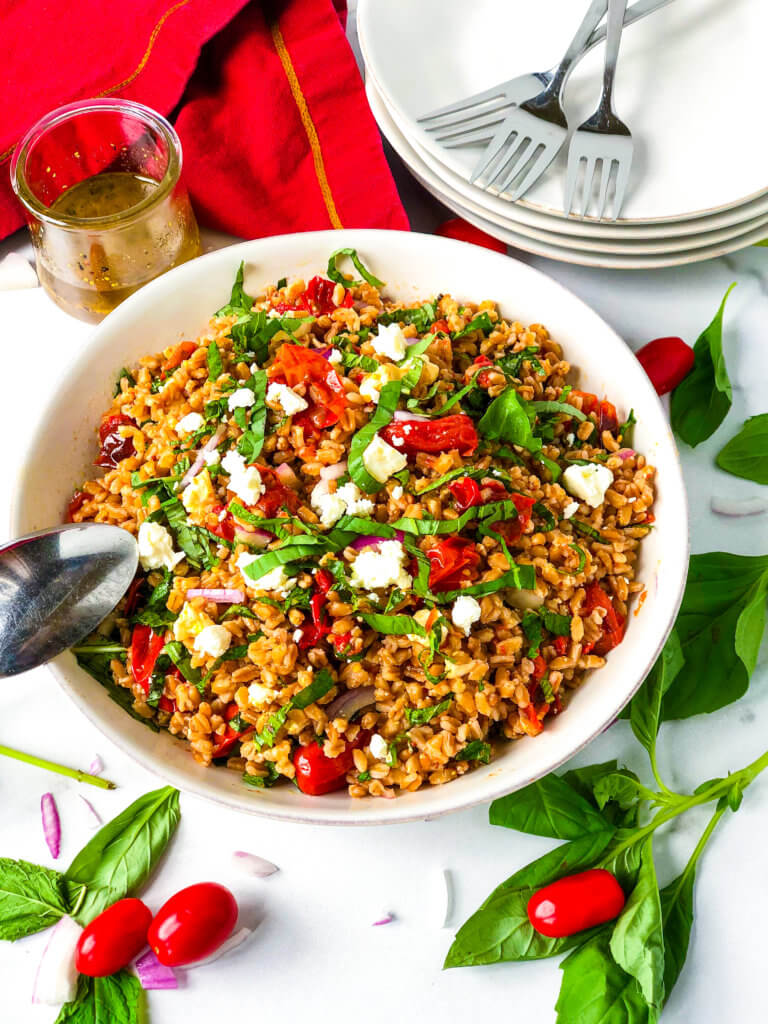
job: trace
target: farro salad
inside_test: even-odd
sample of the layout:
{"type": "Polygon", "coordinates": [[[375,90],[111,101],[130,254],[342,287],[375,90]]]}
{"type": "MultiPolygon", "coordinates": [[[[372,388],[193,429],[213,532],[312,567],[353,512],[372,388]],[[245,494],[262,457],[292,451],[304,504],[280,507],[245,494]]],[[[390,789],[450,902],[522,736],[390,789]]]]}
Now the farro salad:
{"type": "Polygon", "coordinates": [[[288,779],[313,796],[346,786],[351,797],[387,796],[449,781],[492,758],[495,744],[537,734],[566,707],[569,693],[622,641],[632,595],[643,589],[634,572],[641,539],[651,529],[654,470],[631,445],[632,412],[623,420],[610,402],[573,386],[571,367],[544,327],[504,320],[492,302],[465,303],[443,294],[407,308],[387,299],[385,287],[348,248],[331,255],[326,278],[279,280],[254,299],[245,292],[241,265],[228,303],[213,316],[204,333],[122,371],[99,429],[101,476],[83,483],[69,505],[69,520],[115,523],[137,536],[141,570],[120,606],[76,652],[79,662],[133,715],[186,741],[198,763],[226,765],[259,789],[288,779]],[[360,278],[343,275],[336,263],[350,257],[360,278]]]}

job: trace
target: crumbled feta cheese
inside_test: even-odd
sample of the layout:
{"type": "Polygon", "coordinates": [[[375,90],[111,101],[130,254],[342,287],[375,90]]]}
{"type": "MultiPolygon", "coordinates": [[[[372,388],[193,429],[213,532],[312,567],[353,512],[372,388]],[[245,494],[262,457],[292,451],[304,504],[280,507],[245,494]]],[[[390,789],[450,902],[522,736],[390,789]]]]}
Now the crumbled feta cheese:
{"type": "Polygon", "coordinates": [[[279,566],[257,580],[252,579],[246,572],[247,567],[257,559],[260,555],[249,553],[242,553],[237,560],[237,566],[244,578],[246,585],[260,591],[273,591],[283,598],[296,586],[295,578],[289,578],[283,566],[279,566]]]}
{"type": "Polygon", "coordinates": [[[228,400],[228,407],[229,411],[233,411],[237,408],[248,408],[254,405],[255,401],[255,396],[253,391],[248,388],[239,388],[230,394],[228,400]]]}
{"type": "Polygon", "coordinates": [[[342,497],[337,493],[332,494],[327,491],[325,483],[321,482],[313,489],[310,500],[313,508],[318,513],[321,524],[326,527],[332,527],[346,511],[346,504],[342,497]]]}
{"type": "Polygon", "coordinates": [[[387,378],[383,376],[379,370],[373,373],[366,375],[359,385],[359,394],[368,401],[377,404],[380,397],[380,388],[387,382],[387,378]]]}
{"type": "Polygon", "coordinates": [[[176,433],[181,434],[192,433],[200,429],[203,425],[205,421],[202,415],[197,412],[190,412],[177,423],[175,429],[176,433]]]}
{"type": "Polygon", "coordinates": [[[372,340],[372,345],[376,353],[390,359],[395,362],[399,362],[405,356],[407,348],[406,340],[402,330],[398,324],[393,323],[383,326],[379,326],[377,335],[372,340]]]}
{"type": "Polygon", "coordinates": [[[460,595],[455,602],[452,611],[452,620],[455,625],[464,632],[465,636],[469,636],[472,625],[481,619],[481,607],[478,601],[474,597],[466,595],[460,595]]]}
{"type": "Polygon", "coordinates": [[[274,382],[269,384],[266,395],[267,403],[283,412],[287,416],[292,416],[308,408],[308,404],[304,398],[299,395],[291,388],[281,383],[274,382]]]}
{"type": "Polygon", "coordinates": [[[185,508],[190,515],[200,515],[205,513],[209,507],[215,503],[215,493],[207,469],[205,469],[194,477],[181,494],[181,500],[185,508]]]}
{"type": "Polygon", "coordinates": [[[407,458],[386,442],[377,434],[364,451],[362,457],[363,464],[372,477],[381,483],[385,483],[391,476],[407,466],[407,458]]]}
{"type": "Polygon", "coordinates": [[[294,643],[299,643],[303,636],[303,629],[296,629],[292,635],[292,639],[294,643]]]}
{"type": "Polygon", "coordinates": [[[398,484],[392,489],[390,497],[395,500],[399,500],[403,497],[404,491],[403,487],[398,484]]]}
{"type": "Polygon", "coordinates": [[[213,625],[212,620],[204,612],[196,610],[190,603],[184,603],[181,612],[174,622],[173,627],[173,633],[176,640],[182,642],[196,638],[207,627],[213,625]]]}
{"type": "Polygon", "coordinates": [[[254,505],[265,491],[261,476],[256,466],[246,466],[243,456],[234,450],[230,450],[221,461],[222,468],[231,475],[227,488],[238,496],[245,505],[254,505]]]}
{"type": "Polygon", "coordinates": [[[271,703],[276,695],[274,691],[257,683],[253,683],[248,688],[248,700],[251,705],[258,706],[271,703]]]}
{"type": "Polygon", "coordinates": [[[204,453],[204,461],[205,465],[209,467],[219,463],[220,459],[219,452],[215,448],[214,450],[204,453]]]}
{"type": "Polygon", "coordinates": [[[578,511],[579,507],[579,502],[573,501],[566,506],[564,510],[563,515],[565,519],[570,519],[578,511]]]}
{"type": "Polygon", "coordinates": [[[379,733],[374,733],[371,737],[369,743],[369,748],[372,756],[378,761],[384,760],[388,754],[388,745],[385,739],[379,733]]]}
{"type": "Polygon", "coordinates": [[[341,363],[343,358],[341,351],[333,347],[328,355],[328,362],[333,365],[337,365],[341,363]]]}
{"type": "Polygon", "coordinates": [[[405,591],[411,588],[412,578],[405,570],[404,564],[408,556],[402,544],[396,540],[388,540],[364,549],[358,554],[353,565],[350,579],[353,587],[369,590],[376,590],[391,586],[396,586],[405,591]]]}
{"type": "Polygon", "coordinates": [[[155,522],[144,522],[139,526],[138,537],[138,550],[139,558],[142,568],[146,571],[163,567],[172,570],[184,557],[184,552],[174,552],[172,537],[166,528],[155,522]]]}
{"type": "Polygon", "coordinates": [[[610,486],[614,479],[612,471],[606,466],[591,463],[587,465],[571,465],[563,472],[563,485],[570,494],[584,501],[593,508],[597,508],[603,503],[606,491],[610,486]]]}
{"type": "Polygon", "coordinates": [[[254,582],[245,573],[246,568],[252,563],[258,559],[259,555],[257,554],[247,552],[243,552],[237,559],[236,564],[241,573],[249,584],[249,585],[253,585],[254,582]]]}
{"type": "Polygon", "coordinates": [[[341,498],[346,507],[346,514],[351,515],[368,516],[372,514],[374,510],[374,504],[371,500],[364,498],[356,484],[350,481],[337,489],[334,496],[341,498]]]}
{"type": "Polygon", "coordinates": [[[573,445],[575,440],[575,434],[571,432],[566,435],[565,438],[566,443],[569,447],[573,445]]]}
{"type": "Polygon", "coordinates": [[[222,468],[232,476],[236,475],[243,472],[245,468],[245,461],[243,456],[233,448],[225,454],[221,461],[222,468]]]}
{"type": "Polygon", "coordinates": [[[223,626],[214,624],[204,627],[196,636],[193,644],[195,652],[215,658],[221,657],[229,648],[231,641],[231,633],[223,626]]]}

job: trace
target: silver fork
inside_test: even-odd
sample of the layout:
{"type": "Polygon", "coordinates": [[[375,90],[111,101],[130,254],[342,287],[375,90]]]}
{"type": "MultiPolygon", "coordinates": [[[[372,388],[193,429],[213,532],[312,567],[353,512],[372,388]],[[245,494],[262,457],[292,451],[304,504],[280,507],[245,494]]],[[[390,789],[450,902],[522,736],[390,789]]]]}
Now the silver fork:
{"type": "Polygon", "coordinates": [[[573,209],[581,161],[586,162],[582,188],[583,197],[581,219],[585,216],[589,207],[596,178],[599,172],[597,208],[598,219],[603,219],[607,201],[609,184],[615,166],[615,190],[613,200],[614,216],[608,219],[616,220],[620,211],[629,179],[633,153],[633,141],[629,129],[618,117],[613,108],[612,96],[625,10],[627,0],[609,0],[607,20],[607,35],[602,95],[596,111],[573,133],[569,148],[565,189],[564,212],[569,215],[573,209]]]}
{"type": "Polygon", "coordinates": [[[493,137],[468,180],[484,189],[492,188],[505,198],[514,201],[522,196],[543,173],[553,160],[566,140],[568,127],[560,96],[568,77],[594,28],[606,11],[609,0],[591,0],[589,8],[550,82],[543,90],[510,110],[496,130],[493,137]]]}
{"type": "MultiPolygon", "coordinates": [[[[434,135],[435,139],[447,148],[485,142],[491,139],[497,127],[504,119],[509,108],[521,103],[551,83],[557,71],[557,67],[547,71],[524,74],[493,87],[423,115],[416,120],[424,126],[424,130],[434,135]]],[[[624,25],[628,26],[671,2],[671,0],[639,0],[626,10],[624,25]]],[[[606,38],[606,29],[604,25],[592,32],[579,54],[575,57],[574,65],[590,50],[606,38]]]]}

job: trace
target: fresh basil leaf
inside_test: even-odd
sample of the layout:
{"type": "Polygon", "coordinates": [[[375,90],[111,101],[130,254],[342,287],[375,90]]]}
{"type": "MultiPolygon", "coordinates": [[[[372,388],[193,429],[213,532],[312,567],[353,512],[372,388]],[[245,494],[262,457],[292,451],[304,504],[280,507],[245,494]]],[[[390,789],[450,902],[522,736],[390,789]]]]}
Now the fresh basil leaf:
{"type": "Polygon", "coordinates": [[[527,611],[523,617],[520,624],[529,646],[528,645],[527,657],[532,658],[538,655],[543,636],[543,624],[541,619],[535,611],[527,611]]]}
{"type": "Polygon", "coordinates": [[[562,470],[558,463],[548,457],[541,452],[532,453],[535,460],[541,463],[550,473],[553,482],[556,482],[562,474],[562,470]]]}
{"type": "Polygon", "coordinates": [[[237,271],[232,289],[229,303],[217,311],[215,316],[226,316],[243,312],[249,312],[252,308],[255,300],[244,291],[244,261],[242,261],[237,271]]]}
{"type": "Polygon", "coordinates": [[[178,641],[171,641],[165,644],[162,653],[168,656],[177,667],[186,681],[194,685],[199,689],[202,689],[203,676],[199,669],[191,667],[191,657],[184,644],[178,641]]]}
{"type": "Polygon", "coordinates": [[[275,744],[279,731],[284,725],[288,715],[293,706],[291,700],[276,712],[270,715],[266,727],[262,732],[252,734],[250,738],[261,749],[270,748],[275,744]]]}
{"type": "Polygon", "coordinates": [[[417,709],[411,708],[405,708],[405,716],[410,726],[414,726],[426,724],[434,718],[446,712],[453,702],[453,696],[449,696],[438,704],[431,706],[417,709]]]}
{"type": "Polygon", "coordinates": [[[594,799],[594,788],[598,781],[604,777],[613,773],[619,768],[616,759],[571,770],[565,773],[561,777],[567,784],[586,800],[597,806],[597,802],[594,799]]]}
{"type": "Polygon", "coordinates": [[[327,694],[336,684],[330,671],[324,668],[316,673],[311,683],[296,694],[291,699],[291,703],[294,708],[304,709],[327,694]]]}
{"type": "Polygon", "coordinates": [[[113,391],[113,397],[116,397],[122,392],[121,383],[123,379],[127,380],[129,387],[135,386],[136,382],[132,374],[131,374],[124,366],[116,379],[113,391]]]}
{"type": "Polygon", "coordinates": [[[454,760],[475,760],[485,764],[490,763],[492,753],[491,744],[478,740],[473,740],[458,752],[454,756],[454,760]]]}
{"type": "Polygon", "coordinates": [[[727,299],[736,283],[729,287],[713,320],[700,336],[694,346],[695,362],[692,370],[674,390],[671,397],[671,421],[674,432],[692,448],[711,436],[723,421],[732,404],[732,391],[722,347],[723,314],[727,299]]]}
{"type": "Polygon", "coordinates": [[[631,445],[633,436],[633,429],[637,422],[633,409],[630,410],[627,420],[620,424],[617,432],[618,436],[621,436],[623,445],[626,446],[631,445]]]}
{"type": "Polygon", "coordinates": [[[401,378],[401,391],[402,395],[408,395],[419,383],[424,365],[424,361],[417,356],[415,356],[410,360],[411,364],[404,377],[401,378]]]}
{"type": "Polygon", "coordinates": [[[611,802],[617,803],[620,809],[625,810],[637,802],[641,794],[641,785],[636,775],[627,769],[622,769],[602,776],[595,783],[593,789],[594,798],[601,812],[611,802]]]}
{"type": "Polygon", "coordinates": [[[676,626],[684,661],[684,670],[679,672],[663,699],[662,720],[675,719],[716,710],[740,698],[745,693],[756,662],[765,625],[765,605],[768,588],[768,556],[743,556],[719,552],[691,556],[688,578],[676,626]]]}
{"type": "MultiPolygon", "coordinates": [[[[255,401],[249,412],[249,422],[247,428],[238,442],[237,449],[247,463],[253,463],[261,453],[264,444],[267,413],[266,401],[267,375],[265,370],[257,370],[247,382],[255,397],[255,401]]],[[[243,408],[236,411],[245,413],[243,408]]]]}
{"type": "Polygon", "coordinates": [[[374,373],[379,367],[379,362],[373,358],[347,350],[342,352],[342,365],[345,370],[350,370],[359,367],[367,373],[374,373]]]}
{"type": "Polygon", "coordinates": [[[268,359],[270,342],[281,331],[292,335],[301,323],[315,319],[312,317],[275,317],[267,316],[266,310],[244,313],[232,326],[230,333],[232,338],[234,355],[239,359],[252,359],[259,364],[263,364],[268,359]]]}
{"type": "Polygon", "coordinates": [[[664,945],[661,907],[652,851],[652,839],[650,835],[642,844],[640,867],[637,882],[613,928],[610,940],[610,950],[617,964],[636,979],[648,1004],[658,1011],[664,1003],[664,945]]]}
{"type": "Polygon", "coordinates": [[[604,542],[604,538],[600,532],[589,524],[572,518],[573,519],[567,520],[578,532],[600,542],[604,542]]]}
{"type": "Polygon", "coordinates": [[[532,834],[568,840],[578,839],[588,833],[602,832],[612,828],[598,811],[560,776],[551,773],[536,782],[490,804],[489,823],[532,834]]]}
{"type": "Polygon", "coordinates": [[[506,588],[526,590],[536,590],[536,579],[535,570],[532,565],[516,564],[497,578],[452,591],[438,593],[433,595],[433,600],[439,604],[451,603],[457,596],[485,596],[506,588]]]}
{"type": "Polygon", "coordinates": [[[431,570],[431,561],[412,538],[406,535],[403,540],[403,546],[411,557],[415,559],[417,564],[417,573],[413,581],[413,591],[416,596],[422,598],[431,597],[429,586],[429,578],[431,570]]]}
{"type": "Polygon", "coordinates": [[[657,1014],[646,1002],[634,978],[626,973],[614,960],[609,949],[609,936],[604,930],[594,935],[565,959],[560,966],[563,973],[559,995],[555,1008],[557,1012],[557,1024],[656,1024],[657,1014]]]}
{"type": "Polygon", "coordinates": [[[265,768],[268,773],[266,777],[261,777],[244,773],[242,777],[242,782],[248,786],[261,789],[271,788],[281,777],[276,765],[270,761],[264,761],[260,767],[265,768]]]}
{"type": "Polygon", "coordinates": [[[13,941],[49,927],[69,912],[70,907],[64,877],[59,872],[22,860],[0,858],[0,940],[13,941]]]}
{"type": "Polygon", "coordinates": [[[327,269],[327,275],[329,279],[346,287],[355,286],[362,284],[361,280],[347,280],[338,269],[337,264],[339,257],[348,256],[363,279],[370,285],[378,289],[385,287],[385,283],[377,278],[369,271],[365,267],[359,257],[357,251],[353,248],[346,247],[334,251],[330,256],[327,269]]]}
{"type": "Polygon", "coordinates": [[[569,575],[573,574],[578,575],[583,572],[586,562],[586,553],[580,546],[573,543],[569,543],[569,547],[576,552],[579,558],[579,562],[575,572],[572,570],[564,570],[558,569],[558,571],[565,575],[569,575]]]}
{"type": "Polygon", "coordinates": [[[613,829],[600,832],[591,832],[574,841],[559,846],[517,872],[495,889],[482,905],[460,928],[443,964],[447,968],[512,961],[541,959],[555,955],[585,940],[585,933],[564,938],[545,937],[533,928],[527,915],[527,904],[533,894],[541,888],[560,878],[593,866],[612,840],[613,829]]]}
{"type": "Polygon", "coordinates": [[[684,662],[680,641],[677,632],[673,629],[664,646],[660,655],[640,689],[630,703],[629,716],[632,730],[638,740],[645,748],[655,764],[656,739],[661,719],[661,710],[664,696],[683,666],[684,662]]]}
{"type": "Polygon", "coordinates": [[[393,615],[389,614],[361,613],[360,618],[371,628],[384,635],[415,635],[421,637],[427,637],[427,632],[413,616],[399,614],[393,615]]]}
{"type": "Polygon", "coordinates": [[[747,419],[740,432],[726,444],[716,457],[716,463],[720,468],[733,475],[761,484],[768,484],[768,412],[747,419]]]}
{"type": "Polygon", "coordinates": [[[488,312],[483,312],[474,318],[464,327],[460,331],[452,333],[451,337],[453,341],[458,340],[477,330],[482,331],[484,335],[488,335],[494,330],[496,326],[491,320],[488,312]]]}
{"type": "Polygon", "coordinates": [[[664,940],[664,978],[665,1000],[668,1000],[683,968],[687,954],[694,914],[693,895],[695,876],[695,866],[692,866],[660,892],[664,940]]]}
{"type": "Polygon", "coordinates": [[[429,332],[426,336],[408,346],[407,354],[404,358],[398,365],[403,366],[403,364],[423,354],[430,346],[435,341],[435,336],[429,332]]]}
{"type": "Polygon", "coordinates": [[[133,621],[141,624],[148,625],[155,629],[170,625],[177,617],[177,613],[170,611],[167,607],[167,602],[173,587],[174,575],[167,569],[162,569],[163,577],[153,590],[147,602],[139,613],[134,616],[133,621]]]}
{"type": "Polygon", "coordinates": [[[521,379],[522,364],[527,360],[536,374],[544,374],[540,361],[536,357],[541,354],[539,348],[535,346],[529,346],[521,350],[501,356],[496,359],[496,364],[502,371],[508,379],[521,379]]]}
{"type": "Polygon", "coordinates": [[[419,334],[423,334],[437,318],[437,309],[435,303],[425,302],[420,307],[403,308],[379,314],[378,324],[384,326],[396,322],[406,325],[413,324],[419,334]]]}
{"type": "Polygon", "coordinates": [[[124,969],[109,976],[91,978],[84,975],[79,975],[77,993],[74,1000],[63,1005],[57,1018],[55,1024],[139,1024],[141,1018],[142,990],[138,977],[124,969]]]}
{"type": "Polygon", "coordinates": [[[243,574],[251,581],[257,581],[279,566],[302,561],[306,559],[314,559],[332,548],[324,537],[301,536],[288,540],[279,548],[266,552],[258,557],[243,570],[243,574]]]}
{"type": "Polygon", "coordinates": [[[528,408],[538,414],[543,413],[547,414],[552,413],[557,414],[561,413],[566,415],[571,418],[581,421],[588,419],[582,411],[567,403],[556,401],[532,401],[527,403],[528,408]]]}
{"type": "Polygon", "coordinates": [[[538,451],[542,446],[542,440],[534,436],[530,419],[513,387],[508,387],[493,400],[478,423],[478,431],[491,440],[505,441],[523,447],[532,452],[538,451]]]}
{"type": "Polygon", "coordinates": [[[223,374],[223,364],[220,352],[215,341],[211,341],[208,347],[207,354],[207,362],[209,378],[211,381],[215,381],[223,374]]]}
{"type": "Polygon", "coordinates": [[[142,796],[100,829],[76,856],[64,876],[68,882],[87,886],[85,897],[77,913],[72,916],[84,927],[106,908],[134,891],[145,882],[165,850],[178,824],[179,818],[179,791],[172,787],[163,787],[142,796]]]}
{"type": "Polygon", "coordinates": [[[257,617],[254,611],[245,605],[237,604],[231,604],[219,621],[223,622],[240,616],[252,619],[256,619],[257,617]]]}
{"type": "Polygon", "coordinates": [[[184,551],[186,558],[191,565],[196,567],[211,568],[217,564],[217,560],[211,554],[208,531],[201,528],[187,523],[187,514],[182,502],[175,497],[162,502],[156,513],[152,513],[152,517],[165,517],[169,528],[174,536],[177,547],[184,551]]]}
{"type": "Polygon", "coordinates": [[[351,479],[364,493],[371,494],[377,493],[384,485],[374,478],[366,469],[363,460],[364,453],[378,431],[389,424],[397,407],[401,392],[401,381],[390,381],[381,388],[379,403],[373,417],[351,439],[348,461],[348,469],[351,479]]]}

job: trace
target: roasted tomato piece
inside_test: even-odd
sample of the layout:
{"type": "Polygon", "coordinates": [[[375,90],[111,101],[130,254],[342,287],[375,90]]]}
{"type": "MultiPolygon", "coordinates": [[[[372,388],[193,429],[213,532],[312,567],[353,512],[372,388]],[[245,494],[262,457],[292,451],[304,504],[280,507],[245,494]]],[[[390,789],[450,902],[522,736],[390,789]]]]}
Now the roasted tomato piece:
{"type": "Polygon", "coordinates": [[[103,418],[99,431],[99,436],[101,451],[95,464],[107,468],[116,468],[120,461],[135,454],[135,448],[132,437],[123,437],[120,432],[120,427],[128,425],[135,426],[134,420],[123,414],[117,414],[103,418]]]}
{"type": "Polygon", "coordinates": [[[73,522],[74,514],[79,511],[88,498],[87,493],[80,491],[75,491],[72,498],[68,504],[67,522],[73,522]]]}
{"type": "Polygon", "coordinates": [[[587,416],[595,414],[597,418],[597,427],[601,434],[604,429],[615,433],[619,424],[617,413],[614,405],[606,400],[599,400],[595,394],[573,389],[568,397],[581,397],[582,401],[581,409],[587,416]]]}
{"type": "Polygon", "coordinates": [[[307,385],[306,398],[309,402],[309,408],[293,418],[294,425],[307,425],[321,430],[337,423],[347,406],[346,396],[342,381],[329,362],[318,352],[302,346],[284,344],[280,348],[270,370],[270,381],[281,383],[293,388],[300,384],[307,385]]]}
{"type": "Polygon", "coordinates": [[[238,730],[229,724],[239,713],[239,706],[233,702],[227,708],[224,715],[227,725],[224,733],[215,735],[212,756],[215,759],[227,756],[236,742],[244,739],[255,731],[253,725],[242,730],[238,730]]]}
{"type": "Polygon", "coordinates": [[[135,681],[141,686],[145,694],[149,693],[150,679],[156,663],[165,643],[163,635],[157,634],[148,626],[139,624],[135,626],[133,631],[130,650],[131,672],[135,681]]]}
{"type": "Polygon", "coordinates": [[[298,788],[304,793],[310,795],[321,795],[345,787],[347,774],[354,769],[354,750],[363,748],[369,741],[371,734],[368,730],[361,730],[354,742],[347,743],[343,752],[335,758],[329,758],[323,752],[322,746],[315,741],[304,747],[298,747],[293,758],[298,788]]]}
{"type": "Polygon", "coordinates": [[[449,489],[454,499],[456,509],[460,514],[472,507],[480,505],[482,501],[481,489],[478,483],[473,479],[469,477],[462,477],[452,481],[449,485],[449,489]]]}
{"type": "Polygon", "coordinates": [[[604,609],[606,613],[602,621],[602,633],[600,638],[591,649],[601,657],[620,644],[623,639],[626,620],[618,615],[608,594],[601,588],[597,582],[592,582],[586,589],[586,595],[582,611],[586,615],[590,615],[595,609],[600,608],[604,609]]]}
{"type": "Polygon", "coordinates": [[[505,539],[508,544],[516,542],[522,535],[530,522],[532,509],[536,499],[513,492],[505,495],[508,499],[513,501],[518,514],[516,518],[507,520],[497,524],[493,524],[492,529],[496,530],[505,539]]]}
{"type": "Polygon", "coordinates": [[[295,513],[301,502],[299,495],[280,481],[274,469],[260,464],[256,464],[264,485],[265,491],[256,503],[256,507],[264,518],[276,518],[283,508],[287,507],[291,514],[295,513]]]}
{"type": "Polygon", "coordinates": [[[420,453],[436,454],[456,449],[463,456],[471,455],[476,451],[478,444],[478,436],[471,418],[464,414],[453,414],[429,421],[419,420],[402,420],[391,422],[378,433],[389,444],[405,455],[414,455],[420,453]]]}
{"type": "Polygon", "coordinates": [[[430,562],[429,588],[438,593],[458,589],[463,581],[472,578],[481,560],[473,542],[454,536],[445,539],[426,552],[430,562]]]}
{"type": "Polygon", "coordinates": [[[162,368],[166,371],[173,370],[178,367],[181,363],[195,352],[198,346],[196,342],[188,341],[178,344],[162,368]]]}

